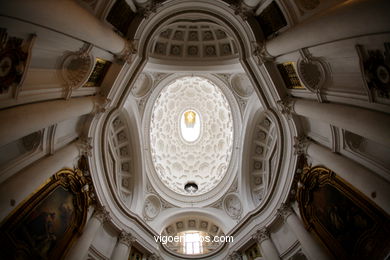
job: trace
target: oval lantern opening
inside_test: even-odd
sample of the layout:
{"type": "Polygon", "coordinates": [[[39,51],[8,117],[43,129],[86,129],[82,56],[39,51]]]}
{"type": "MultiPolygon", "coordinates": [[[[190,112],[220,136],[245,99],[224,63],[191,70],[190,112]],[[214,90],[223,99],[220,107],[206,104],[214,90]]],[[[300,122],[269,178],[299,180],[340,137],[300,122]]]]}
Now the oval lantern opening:
{"type": "Polygon", "coordinates": [[[200,125],[201,127],[200,116],[193,110],[187,110],[182,113],[180,123],[181,134],[184,140],[188,142],[193,142],[197,140],[199,138],[200,134],[200,125]]]}

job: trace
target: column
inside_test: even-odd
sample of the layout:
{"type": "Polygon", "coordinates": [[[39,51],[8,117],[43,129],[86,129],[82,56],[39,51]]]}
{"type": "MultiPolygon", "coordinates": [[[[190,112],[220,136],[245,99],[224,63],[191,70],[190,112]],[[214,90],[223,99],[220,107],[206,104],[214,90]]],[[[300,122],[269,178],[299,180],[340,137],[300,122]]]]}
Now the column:
{"type": "Polygon", "coordinates": [[[302,222],[298,218],[294,212],[291,207],[283,203],[281,207],[278,211],[279,215],[282,217],[287,224],[289,228],[295,235],[299,241],[303,250],[307,255],[309,259],[316,260],[325,260],[332,259],[324,249],[319,244],[309,233],[304,227],[302,222]]]}
{"type": "Polygon", "coordinates": [[[98,231],[101,227],[104,222],[108,220],[109,216],[107,211],[102,207],[97,207],[92,217],[89,221],[84,229],[82,234],[74,244],[64,259],[71,260],[80,260],[85,259],[88,252],[90,246],[98,231]]]}
{"type": "Polygon", "coordinates": [[[280,103],[284,106],[282,113],[283,112],[291,112],[303,116],[319,120],[355,133],[376,142],[381,143],[390,147],[390,115],[382,112],[347,105],[331,103],[318,103],[320,102],[304,99],[290,98],[280,103]]]}
{"type": "Polygon", "coordinates": [[[147,257],[147,260],[160,260],[160,257],[154,253],[150,255],[147,257]]]}
{"type": "Polygon", "coordinates": [[[41,159],[28,166],[19,172],[13,175],[2,183],[0,185],[0,219],[2,219],[8,215],[14,208],[17,205],[21,202],[42,185],[48,179],[55,173],[61,169],[66,168],[73,168],[75,159],[79,154],[79,149],[76,142],[73,142],[55,152],[55,154],[41,159]],[[11,204],[11,200],[15,201],[11,204]]]}
{"type": "Polygon", "coordinates": [[[356,162],[350,159],[336,153],[334,153],[329,149],[321,145],[319,145],[313,142],[309,142],[307,148],[307,154],[314,160],[319,162],[336,173],[340,177],[345,180],[376,203],[390,215],[390,190],[389,183],[377,174],[356,162]],[[371,197],[374,193],[376,194],[375,198],[371,197]]]}
{"type": "Polygon", "coordinates": [[[267,228],[263,228],[259,230],[257,230],[256,234],[253,235],[253,239],[254,238],[261,249],[261,251],[266,260],[278,260],[280,259],[279,254],[270,236],[269,230],[267,228]]]}
{"type": "Polygon", "coordinates": [[[262,0],[245,0],[243,1],[245,5],[251,8],[256,8],[254,7],[258,6],[261,1],[262,0]]]}
{"type": "Polygon", "coordinates": [[[28,22],[77,38],[82,41],[90,43],[115,54],[118,54],[124,50],[126,46],[126,41],[112,30],[109,26],[105,24],[92,14],[76,3],[76,1],[62,0],[53,1],[51,0],[37,0],[31,1],[17,0],[11,1],[2,1],[0,10],[0,14],[19,19],[28,22]]]}
{"type": "Polygon", "coordinates": [[[5,126],[0,128],[0,146],[10,142],[51,125],[55,123],[93,112],[97,105],[101,103],[102,98],[90,96],[89,97],[75,98],[67,100],[59,100],[36,103],[18,106],[3,110],[0,111],[0,125],[5,126]]]}
{"type": "Polygon", "coordinates": [[[135,239],[134,238],[131,234],[124,231],[122,231],[119,235],[117,243],[111,258],[113,260],[127,260],[129,257],[131,246],[135,239]]]}
{"type": "Polygon", "coordinates": [[[386,0],[350,0],[339,4],[323,12],[318,13],[314,16],[282,33],[277,37],[266,43],[266,47],[267,51],[270,55],[275,56],[294,51],[305,47],[312,46],[347,38],[377,33],[389,32],[390,16],[387,14],[390,9],[390,1],[386,0]]]}
{"type": "Polygon", "coordinates": [[[235,251],[229,255],[228,260],[242,260],[242,256],[239,252],[235,251]]]}

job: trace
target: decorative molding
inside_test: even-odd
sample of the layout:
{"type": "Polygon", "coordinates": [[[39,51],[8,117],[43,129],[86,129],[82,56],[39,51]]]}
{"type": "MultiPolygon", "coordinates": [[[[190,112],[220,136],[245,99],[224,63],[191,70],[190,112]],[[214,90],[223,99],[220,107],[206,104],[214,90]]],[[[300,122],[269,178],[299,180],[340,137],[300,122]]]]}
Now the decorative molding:
{"type": "Polygon", "coordinates": [[[351,132],[344,130],[344,137],[345,143],[351,150],[355,151],[360,149],[363,143],[364,144],[365,142],[365,138],[361,136],[351,132]]]}
{"type": "Polygon", "coordinates": [[[321,90],[326,83],[327,79],[330,75],[330,73],[325,63],[322,59],[312,56],[308,49],[304,48],[305,49],[300,49],[301,58],[298,60],[297,65],[298,74],[301,81],[308,90],[313,93],[317,95],[318,102],[324,101],[321,95],[321,90]]]}
{"type": "Polygon", "coordinates": [[[256,42],[258,43],[254,43],[253,55],[256,57],[257,57],[258,61],[257,60],[258,65],[262,65],[267,62],[272,62],[276,59],[266,51],[266,43],[264,42],[256,42]]]}
{"type": "Polygon", "coordinates": [[[331,133],[332,141],[331,139],[332,147],[332,152],[336,153],[340,151],[340,143],[339,130],[337,126],[331,125],[330,126],[331,133]]]}
{"type": "Polygon", "coordinates": [[[242,260],[242,255],[238,252],[235,251],[229,255],[228,260],[242,260]]]}
{"type": "Polygon", "coordinates": [[[103,96],[101,96],[101,98],[97,101],[94,102],[94,107],[92,112],[90,113],[93,115],[97,117],[101,116],[103,114],[111,109],[111,104],[112,100],[107,98],[103,96]]]}
{"type": "Polygon", "coordinates": [[[130,248],[135,241],[136,240],[134,236],[132,236],[132,234],[127,232],[123,230],[122,230],[119,235],[118,238],[118,243],[121,243],[125,245],[130,248]]]}
{"type": "Polygon", "coordinates": [[[277,213],[285,222],[289,215],[294,214],[294,212],[290,205],[291,204],[286,203],[282,203],[280,207],[277,211],[277,213]]]}
{"type": "Polygon", "coordinates": [[[31,34],[27,40],[22,39],[15,37],[10,37],[7,32],[6,28],[0,28],[0,95],[8,92],[10,88],[13,88],[13,97],[17,98],[21,87],[25,78],[31,58],[31,50],[36,38],[36,34],[31,34]]]}
{"type": "Polygon", "coordinates": [[[28,151],[33,151],[37,149],[42,142],[43,132],[43,130],[41,130],[32,133],[28,135],[23,137],[22,140],[23,147],[28,151]]]}
{"type": "Polygon", "coordinates": [[[214,75],[218,76],[217,77],[221,79],[227,84],[230,82],[231,82],[231,74],[227,73],[218,73],[214,75]]]}
{"type": "Polygon", "coordinates": [[[195,76],[185,76],[172,82],[161,91],[154,103],[150,121],[149,135],[150,139],[150,153],[154,169],[152,171],[165,188],[184,197],[191,202],[200,196],[187,197],[188,192],[185,188],[188,182],[194,182],[199,187],[193,195],[204,195],[220,184],[229,168],[230,159],[233,152],[234,133],[233,114],[229,101],[220,87],[207,78],[195,76]],[[199,119],[199,134],[197,140],[189,141],[184,138],[180,121],[186,110],[193,110],[199,119]],[[218,114],[212,114],[217,108],[218,114]],[[196,160],[200,162],[195,164],[196,160]]]}
{"type": "Polygon", "coordinates": [[[305,135],[301,135],[299,136],[295,136],[294,139],[294,146],[293,144],[294,151],[294,155],[303,155],[307,154],[307,149],[310,142],[310,140],[305,135]]]}
{"type": "Polygon", "coordinates": [[[231,194],[226,195],[224,199],[223,204],[224,209],[229,216],[233,219],[240,219],[242,214],[243,209],[242,204],[238,196],[234,193],[229,193],[231,194]]]}
{"type": "Polygon", "coordinates": [[[356,49],[358,53],[360,62],[361,71],[363,75],[364,82],[368,92],[369,101],[372,102],[376,97],[389,99],[390,97],[390,42],[384,42],[384,50],[374,49],[376,50],[370,50],[366,49],[363,45],[356,45],[356,49]]]}
{"type": "Polygon", "coordinates": [[[157,193],[153,187],[149,180],[146,182],[146,189],[148,193],[157,194],[157,193]]]}
{"type": "Polygon", "coordinates": [[[232,184],[228,191],[226,192],[229,193],[237,193],[238,191],[238,180],[236,179],[232,184]]]}
{"type": "Polygon", "coordinates": [[[254,91],[254,88],[248,77],[245,73],[237,73],[235,74],[217,74],[218,76],[228,83],[233,91],[234,94],[238,104],[239,104],[241,115],[243,116],[245,112],[249,98],[253,95],[254,91]]]}
{"type": "Polygon", "coordinates": [[[155,0],[149,0],[145,6],[144,7],[139,9],[139,13],[146,19],[147,19],[154,13],[156,13],[158,8],[162,6],[162,5],[161,1],[155,0]]]}
{"type": "Polygon", "coordinates": [[[303,173],[306,168],[308,167],[307,162],[306,156],[305,154],[302,154],[298,155],[298,160],[296,168],[294,175],[293,181],[291,187],[290,192],[286,201],[286,203],[291,203],[297,200],[296,199],[296,198],[298,190],[301,186],[302,184],[300,181],[303,173]]]}
{"type": "Polygon", "coordinates": [[[146,189],[147,193],[154,195],[160,200],[161,206],[161,210],[164,210],[169,208],[173,208],[177,207],[168,202],[164,199],[155,191],[153,187],[149,181],[150,180],[147,180],[146,185],[146,189]]]}
{"type": "Polygon", "coordinates": [[[56,123],[49,127],[48,136],[48,150],[50,155],[53,155],[55,152],[55,147],[56,143],[55,142],[56,132],[58,124],[59,123],[56,123]]]}
{"type": "Polygon", "coordinates": [[[154,253],[153,254],[148,256],[147,259],[148,260],[161,260],[161,257],[154,253]]]}
{"type": "Polygon", "coordinates": [[[266,227],[263,228],[258,230],[257,230],[255,234],[252,235],[252,238],[260,245],[263,241],[268,240],[270,240],[270,233],[268,228],[266,227]]]}
{"type": "Polygon", "coordinates": [[[268,191],[271,180],[273,179],[271,174],[275,174],[271,171],[272,167],[272,161],[275,157],[279,148],[276,141],[277,135],[276,126],[269,116],[266,116],[261,112],[252,126],[254,130],[251,139],[251,144],[248,148],[250,151],[250,159],[248,160],[250,173],[249,178],[250,178],[248,184],[250,188],[254,205],[257,207],[261,204],[268,191]]]}
{"type": "Polygon", "coordinates": [[[132,63],[134,57],[137,52],[137,42],[133,41],[126,41],[125,47],[124,48],[120,53],[116,55],[116,58],[120,61],[130,64],[132,63]]]}
{"type": "Polygon", "coordinates": [[[149,195],[145,200],[143,210],[143,215],[145,220],[150,221],[156,218],[160,212],[162,207],[161,202],[158,196],[154,195],[149,195]]]}
{"type": "Polygon", "coordinates": [[[78,144],[78,145],[80,152],[81,155],[85,155],[89,157],[93,156],[92,155],[93,145],[93,141],[91,137],[80,137],[78,144]]]}
{"type": "Polygon", "coordinates": [[[95,207],[95,211],[94,212],[93,217],[100,221],[102,223],[110,221],[111,217],[110,218],[109,213],[105,208],[105,207],[100,205],[96,205],[95,207]]]}
{"type": "Polygon", "coordinates": [[[220,25],[203,20],[195,21],[190,21],[184,20],[175,22],[169,25],[153,39],[151,54],[151,56],[157,59],[166,58],[173,60],[178,60],[183,61],[183,59],[194,61],[195,60],[201,61],[204,57],[217,60],[220,57],[224,59],[234,58],[238,57],[238,50],[236,46],[234,38],[220,25]]]}
{"type": "Polygon", "coordinates": [[[120,113],[113,117],[109,127],[108,150],[108,158],[115,167],[106,174],[116,191],[119,197],[126,207],[130,207],[131,203],[134,183],[136,164],[133,146],[132,132],[125,117],[122,113],[120,113]]]}
{"type": "Polygon", "coordinates": [[[159,195],[159,198],[161,202],[161,206],[162,210],[170,208],[175,208],[175,206],[165,200],[161,197],[159,195]]]}
{"type": "Polygon", "coordinates": [[[84,186],[82,187],[82,191],[88,195],[88,204],[90,205],[95,204],[96,206],[97,200],[96,192],[95,190],[90,172],[88,160],[86,156],[82,155],[79,159],[77,165],[77,169],[74,171],[77,171],[80,176],[83,180],[84,186]]]}
{"type": "Polygon", "coordinates": [[[59,69],[60,75],[65,82],[65,98],[68,99],[71,97],[73,90],[82,87],[88,80],[93,70],[95,62],[94,57],[90,54],[92,49],[93,45],[89,44],[84,44],[82,48],[78,51],[74,52],[66,52],[61,59],[60,67],[59,69]]]}
{"type": "Polygon", "coordinates": [[[235,1],[229,6],[234,10],[234,14],[239,16],[245,21],[247,21],[249,17],[253,16],[254,14],[252,9],[245,5],[244,1],[240,0],[241,1],[235,1]]]}
{"type": "Polygon", "coordinates": [[[295,0],[296,3],[298,7],[302,13],[313,11],[315,9],[321,4],[321,0],[295,0]]]}
{"type": "Polygon", "coordinates": [[[89,249],[88,254],[86,260],[110,260],[109,258],[102,254],[99,250],[95,248],[93,244],[89,247],[89,249]]]}
{"type": "Polygon", "coordinates": [[[220,199],[216,202],[210,205],[210,207],[218,209],[223,209],[223,198],[220,199]]]}
{"type": "Polygon", "coordinates": [[[287,96],[284,99],[277,101],[277,105],[279,106],[279,111],[283,114],[290,116],[293,112],[294,114],[294,106],[295,102],[291,97],[287,96]]]}

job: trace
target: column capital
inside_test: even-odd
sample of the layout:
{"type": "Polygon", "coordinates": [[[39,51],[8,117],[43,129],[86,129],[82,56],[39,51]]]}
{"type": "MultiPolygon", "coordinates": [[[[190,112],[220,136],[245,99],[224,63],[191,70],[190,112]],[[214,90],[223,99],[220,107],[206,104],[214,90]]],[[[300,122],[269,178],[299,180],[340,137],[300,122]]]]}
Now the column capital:
{"type": "Polygon", "coordinates": [[[241,1],[237,1],[236,3],[233,3],[229,6],[234,10],[234,14],[239,16],[245,21],[249,18],[247,17],[254,16],[253,11],[251,8],[241,1]]]}
{"type": "Polygon", "coordinates": [[[270,233],[267,227],[264,227],[264,228],[257,230],[257,232],[252,236],[254,240],[255,239],[258,244],[261,244],[263,241],[271,239],[270,238],[270,233]]]}
{"type": "Polygon", "coordinates": [[[108,110],[110,109],[111,103],[112,100],[107,98],[103,96],[99,96],[94,102],[94,108],[92,112],[92,113],[94,116],[98,116],[104,113],[108,110]]]}
{"type": "Polygon", "coordinates": [[[278,211],[278,215],[284,219],[285,222],[289,215],[295,214],[294,213],[294,212],[289,204],[283,203],[282,203],[281,207],[276,211],[278,211]]]}
{"type": "Polygon", "coordinates": [[[121,243],[125,245],[130,248],[133,243],[135,240],[135,238],[131,235],[132,234],[127,232],[123,230],[122,230],[119,235],[118,238],[118,243],[121,243]]]}
{"type": "Polygon", "coordinates": [[[266,62],[274,61],[274,57],[269,54],[266,49],[266,43],[264,42],[257,42],[254,44],[254,48],[253,55],[257,57],[258,59],[257,63],[260,65],[264,64],[266,62]]]}
{"type": "Polygon", "coordinates": [[[135,41],[126,41],[124,49],[118,54],[116,55],[117,59],[118,59],[125,62],[130,64],[132,62],[134,54],[138,53],[137,52],[136,44],[135,41]]]}
{"type": "Polygon", "coordinates": [[[282,114],[291,115],[293,112],[294,114],[294,105],[295,101],[292,97],[288,96],[281,100],[277,101],[277,103],[279,107],[279,109],[282,114]]]}
{"type": "Polygon", "coordinates": [[[228,260],[242,260],[242,256],[239,252],[235,251],[229,255],[228,260]]]}
{"type": "Polygon", "coordinates": [[[92,142],[92,138],[90,137],[81,137],[78,142],[77,145],[79,149],[80,155],[80,156],[84,155],[89,157],[92,156],[92,151],[93,147],[92,142]]]}
{"type": "Polygon", "coordinates": [[[158,256],[154,253],[153,254],[148,256],[147,259],[148,260],[160,260],[160,257],[158,256]]]}
{"type": "Polygon", "coordinates": [[[293,144],[294,150],[294,155],[303,155],[307,154],[307,149],[310,142],[310,141],[307,136],[304,135],[294,136],[294,146],[293,144]]]}
{"type": "Polygon", "coordinates": [[[157,9],[163,4],[158,1],[147,1],[147,3],[144,7],[140,8],[138,12],[146,19],[148,19],[150,15],[157,12],[157,9]]]}
{"type": "Polygon", "coordinates": [[[104,206],[97,206],[93,215],[94,218],[98,219],[101,223],[108,221],[110,219],[109,214],[109,213],[105,208],[104,206]]]}

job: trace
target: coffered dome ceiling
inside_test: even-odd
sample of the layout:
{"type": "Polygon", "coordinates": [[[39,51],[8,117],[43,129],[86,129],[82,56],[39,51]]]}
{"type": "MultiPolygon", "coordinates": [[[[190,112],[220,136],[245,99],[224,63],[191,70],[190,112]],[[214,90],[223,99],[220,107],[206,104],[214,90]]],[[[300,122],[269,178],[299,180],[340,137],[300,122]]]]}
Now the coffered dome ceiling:
{"type": "Polygon", "coordinates": [[[154,40],[151,53],[151,57],[155,58],[174,59],[181,59],[185,58],[186,60],[211,59],[211,60],[218,59],[229,59],[238,57],[238,52],[233,38],[220,26],[212,22],[205,20],[180,20],[169,25],[162,30],[154,40]]]}
{"type": "Polygon", "coordinates": [[[183,77],[166,86],[160,93],[154,104],[151,117],[150,132],[150,141],[152,160],[158,176],[164,185],[174,192],[184,195],[198,195],[206,193],[214,188],[223,178],[228,168],[232,153],[233,139],[233,120],[230,105],[221,90],[213,83],[205,78],[197,77],[183,77]]]}

